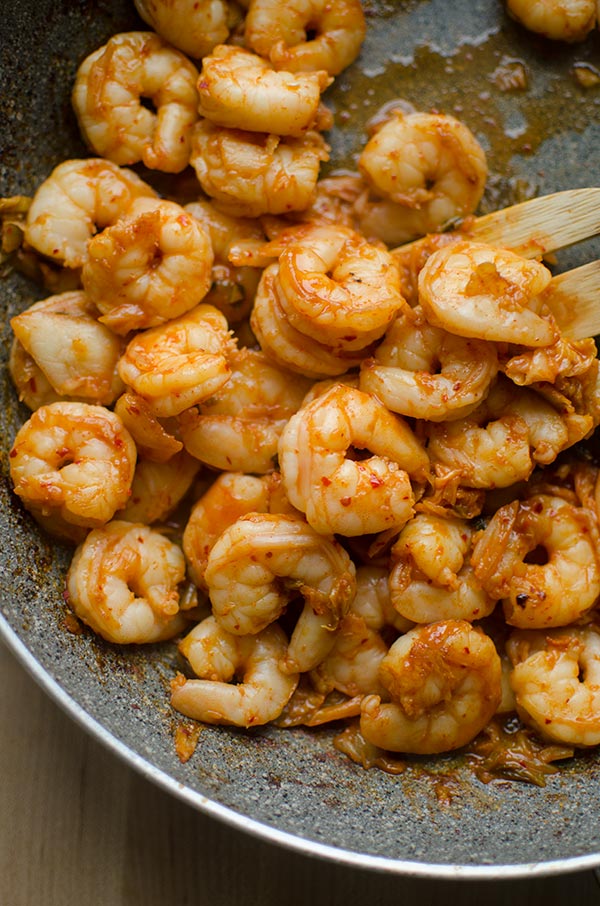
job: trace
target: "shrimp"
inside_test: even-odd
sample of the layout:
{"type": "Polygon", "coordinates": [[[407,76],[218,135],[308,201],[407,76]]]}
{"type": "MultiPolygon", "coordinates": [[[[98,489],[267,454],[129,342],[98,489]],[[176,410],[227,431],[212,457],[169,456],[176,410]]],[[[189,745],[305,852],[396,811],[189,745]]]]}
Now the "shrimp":
{"type": "Polygon", "coordinates": [[[424,264],[418,279],[419,296],[424,313],[431,324],[461,336],[511,343],[532,347],[548,346],[557,339],[557,328],[551,317],[537,311],[543,299],[542,294],[550,282],[551,272],[539,261],[525,259],[511,251],[492,247],[481,243],[462,241],[445,247],[433,253],[424,264]]]}
{"type": "Polygon", "coordinates": [[[329,147],[319,133],[310,130],[302,138],[282,137],[273,134],[255,133],[216,126],[204,119],[193,129],[191,163],[203,189],[226,214],[243,217],[258,217],[264,214],[281,214],[307,208],[313,200],[321,162],[329,159],[329,147]]]}
{"type": "Polygon", "coordinates": [[[500,508],[476,541],[472,557],[475,576],[490,596],[502,602],[506,623],[524,629],[540,629],[565,626],[580,618],[594,606],[600,594],[600,563],[594,540],[590,513],[586,509],[572,505],[562,498],[545,494],[536,494],[523,501],[515,501],[500,508]]]}
{"type": "Polygon", "coordinates": [[[197,69],[186,56],[169,45],[159,36],[151,32],[130,32],[113,36],[106,44],[87,57],[78,69],[72,95],[73,105],[83,137],[96,153],[119,165],[133,164],[142,161],[147,168],[173,173],[181,172],[189,164],[191,128],[198,119],[197,69]],[[155,108],[155,112],[142,104],[142,98],[149,98],[155,108]]]}
{"type": "Polygon", "coordinates": [[[384,703],[378,695],[367,695],[362,702],[360,725],[362,735],[371,743],[387,750],[419,754],[433,754],[457,749],[471,741],[483,728],[495,713],[501,701],[501,661],[492,640],[463,620],[445,620],[412,629],[395,641],[381,663],[379,677],[391,700],[384,703]]]}
{"type": "Polygon", "coordinates": [[[391,410],[402,415],[436,422],[454,420],[470,414],[487,395],[498,370],[498,361],[495,346],[487,341],[459,337],[428,324],[420,308],[401,312],[389,328],[381,345],[375,350],[374,357],[362,362],[359,388],[376,396],[391,410]]]}
{"type": "Polygon", "coordinates": [[[519,22],[528,29],[551,39],[569,42],[583,41],[596,23],[597,9],[596,0],[507,0],[507,11],[519,22]]]}
{"type": "Polygon", "coordinates": [[[185,205],[185,210],[198,220],[209,235],[214,255],[211,286],[204,300],[207,304],[213,305],[225,314],[229,324],[236,324],[249,316],[260,277],[260,270],[247,266],[237,266],[230,261],[229,254],[231,249],[236,243],[250,241],[263,242],[264,236],[262,228],[255,220],[231,217],[221,212],[210,201],[199,201],[185,205]]]}
{"type": "Polygon", "coordinates": [[[152,414],[145,400],[128,390],[117,400],[114,410],[134,440],[140,457],[159,463],[165,462],[183,449],[183,443],[166,429],[168,428],[152,414]]]}
{"type": "Polygon", "coordinates": [[[88,244],[88,257],[82,268],[82,283],[89,297],[102,313],[100,320],[118,334],[125,335],[131,331],[156,326],[181,315],[193,308],[206,296],[211,284],[211,271],[214,258],[209,236],[198,221],[177,204],[165,200],[139,199],[132,204],[127,215],[118,222],[95,235],[88,244]]]}
{"type": "Polygon", "coordinates": [[[134,644],[151,643],[170,638],[180,632],[187,624],[179,609],[179,596],[178,585],[185,579],[185,564],[181,549],[158,532],[145,525],[115,520],[100,528],[92,530],[75,552],[67,576],[67,600],[76,615],[94,631],[108,641],[119,644],[134,644]]]}
{"type": "Polygon", "coordinates": [[[556,383],[559,378],[584,376],[594,365],[597,355],[597,348],[593,337],[575,341],[560,337],[551,345],[546,347],[516,351],[512,350],[509,356],[502,366],[503,372],[517,385],[524,386],[540,382],[556,383]]]}
{"type": "Polygon", "coordinates": [[[387,568],[362,565],[356,569],[356,594],[350,608],[350,612],[362,618],[368,628],[379,631],[387,627],[391,627],[401,634],[414,627],[414,622],[405,618],[394,608],[390,593],[389,572],[387,568]]]}
{"type": "Polygon", "coordinates": [[[130,522],[142,523],[147,525],[166,519],[183,499],[190,489],[202,465],[185,451],[181,451],[164,462],[158,462],[147,459],[138,458],[131,488],[131,495],[126,505],[118,514],[118,519],[130,522]]]}
{"type": "Polygon", "coordinates": [[[393,212],[394,234],[388,241],[399,243],[441,230],[454,219],[473,213],[481,200],[488,173],[485,153],[467,126],[451,116],[416,112],[407,114],[395,108],[368,141],[359,158],[359,168],[371,188],[393,212]]]}
{"type": "Polygon", "coordinates": [[[25,404],[32,412],[41,406],[51,404],[65,398],[57,393],[47,379],[44,373],[32,357],[15,337],[12,342],[9,356],[8,367],[9,374],[18,393],[19,400],[25,404]]]}
{"type": "Polygon", "coordinates": [[[266,724],[279,716],[295,690],[299,679],[298,674],[283,671],[280,666],[286,655],[287,640],[282,629],[276,625],[269,626],[260,632],[251,636],[231,635],[212,617],[207,617],[184,638],[178,647],[200,679],[186,679],[180,675],[172,683],[171,703],[174,708],[189,717],[211,724],[235,725],[247,728],[266,724]]]}
{"type": "Polygon", "coordinates": [[[283,668],[287,672],[304,672],[315,668],[332,648],[339,625],[355,593],[355,569],[347,553],[333,538],[318,534],[300,518],[281,514],[251,514],[241,517],[223,532],[212,548],[204,575],[215,618],[224,629],[236,635],[256,634],[280,617],[293,597],[299,594],[304,600],[304,606],[293,631],[283,668]]]}
{"type": "Polygon", "coordinates": [[[338,74],[358,56],[366,31],[366,24],[360,0],[339,0],[334,4],[321,0],[292,0],[286,4],[284,15],[278,0],[253,0],[248,11],[245,27],[245,40],[252,49],[262,56],[270,59],[275,67],[293,72],[310,71],[323,69],[333,76],[338,74]]]}
{"type": "Polygon", "coordinates": [[[304,230],[284,248],[279,258],[278,286],[280,304],[292,327],[339,352],[362,349],[381,337],[399,310],[407,305],[400,291],[399,272],[393,256],[384,249],[369,243],[353,230],[324,224],[304,230]]]}
{"type": "Polygon", "coordinates": [[[456,421],[440,424],[428,424],[426,432],[429,438],[428,452],[433,464],[439,464],[460,473],[462,485],[475,488],[507,487],[530,476],[536,464],[549,465],[558,454],[580,440],[594,426],[591,417],[583,423],[576,415],[558,412],[552,405],[532,390],[516,389],[503,379],[493,387],[485,401],[470,415],[456,421]]]}
{"type": "Polygon", "coordinates": [[[179,417],[180,436],[187,450],[195,457],[211,467],[228,471],[242,471],[260,474],[273,471],[279,437],[290,416],[298,410],[310,385],[309,379],[292,375],[272,362],[260,351],[242,348],[230,356],[231,377],[225,385],[197,408],[189,409],[179,417]]]}
{"type": "Polygon", "coordinates": [[[476,579],[469,561],[472,545],[472,531],[466,520],[451,517],[443,518],[420,512],[403,529],[391,552],[393,566],[389,579],[391,604],[403,617],[416,623],[428,623],[448,619],[479,620],[494,611],[496,600],[487,594],[476,579]]]}
{"type": "Polygon", "coordinates": [[[122,341],[97,320],[97,311],[88,296],[79,290],[52,296],[34,304],[10,320],[16,338],[38,367],[57,396],[105,405],[111,405],[123,389],[116,367],[122,351],[122,341]]]}
{"type": "Polygon", "coordinates": [[[25,241],[42,255],[69,268],[80,268],[87,258],[88,241],[96,232],[117,222],[128,210],[135,199],[141,197],[156,197],[156,193],[132,171],[118,166],[110,161],[94,158],[86,160],[68,160],[58,165],[36,191],[27,215],[25,231],[25,241]]]}
{"type": "Polygon", "coordinates": [[[279,461],[285,489],[292,505],[306,514],[307,521],[318,532],[355,536],[402,527],[413,514],[414,497],[410,477],[423,482],[430,471],[428,456],[406,423],[391,413],[372,396],[343,384],[337,384],[293,416],[281,434],[279,445],[279,461]],[[350,447],[372,451],[373,455],[356,461],[347,456],[350,447]]]}
{"type": "Polygon", "coordinates": [[[519,714],[528,722],[532,723],[543,738],[569,745],[581,747],[597,746],[600,742],[600,636],[594,626],[539,631],[515,631],[507,641],[507,650],[513,665],[510,680],[519,714]]]}
{"type": "Polygon", "coordinates": [[[139,333],[130,341],[119,363],[119,373],[125,384],[144,400],[150,412],[159,418],[177,415],[218,391],[230,378],[228,356],[234,349],[229,337],[227,322],[223,315],[211,306],[200,304],[189,312],[164,324],[139,333]]]}
{"type": "Polygon", "coordinates": [[[203,60],[198,86],[200,113],[215,125],[254,132],[271,133],[280,136],[300,137],[317,124],[321,93],[332,81],[324,70],[296,73],[276,70],[263,58],[243,48],[230,45],[219,45],[203,60]]]}
{"type": "Polygon", "coordinates": [[[15,492],[34,516],[56,516],[58,521],[85,527],[98,527],[109,521],[117,510],[126,504],[129,497],[136,461],[135,444],[117,416],[102,406],[66,401],[39,407],[19,430],[9,455],[10,472],[15,492]]]}
{"type": "Polygon", "coordinates": [[[316,379],[331,376],[343,375],[351,368],[360,364],[364,355],[363,351],[337,353],[334,349],[306,336],[291,325],[280,303],[281,293],[278,280],[279,265],[275,262],[263,271],[258,287],[250,320],[251,327],[262,349],[270,358],[281,366],[299,374],[316,379]]]}
{"type": "Polygon", "coordinates": [[[225,42],[229,35],[229,5],[227,0],[164,0],[134,0],[137,11],[143,20],[166,41],[174,47],[193,58],[200,59],[212,50],[215,45],[225,42]]]}
{"type": "Polygon", "coordinates": [[[259,477],[238,472],[229,472],[220,474],[194,505],[190,513],[183,535],[183,548],[187,561],[190,574],[195,584],[201,588],[207,590],[204,576],[210,552],[222,532],[242,516],[252,513],[269,513],[273,482],[273,475],[259,477]]]}

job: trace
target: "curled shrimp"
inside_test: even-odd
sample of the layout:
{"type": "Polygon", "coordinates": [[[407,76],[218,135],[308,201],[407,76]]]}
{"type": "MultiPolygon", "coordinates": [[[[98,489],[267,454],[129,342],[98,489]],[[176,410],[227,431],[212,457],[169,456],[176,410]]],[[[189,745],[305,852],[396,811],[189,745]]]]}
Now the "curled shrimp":
{"type": "Polygon", "coordinates": [[[597,347],[593,338],[585,338],[581,340],[569,340],[560,336],[554,343],[547,347],[519,350],[512,349],[502,368],[503,372],[515,383],[520,386],[525,386],[540,382],[556,383],[559,378],[584,376],[594,366],[597,355],[597,347]]]}
{"type": "Polygon", "coordinates": [[[178,647],[200,679],[189,679],[179,676],[172,683],[171,704],[175,709],[188,716],[206,723],[249,727],[263,725],[278,717],[294,692],[298,682],[298,674],[283,671],[280,665],[286,656],[287,640],[282,629],[276,625],[269,626],[260,632],[249,637],[230,634],[212,617],[207,617],[184,638],[178,647]]]}
{"type": "Polygon", "coordinates": [[[515,631],[508,640],[506,647],[513,665],[510,680],[519,714],[528,722],[532,723],[543,738],[569,745],[587,747],[600,744],[600,636],[594,626],[584,627],[571,627],[546,631],[515,631]]]}
{"type": "Polygon", "coordinates": [[[403,529],[391,552],[393,566],[389,579],[391,604],[403,617],[416,623],[428,623],[448,619],[477,620],[491,614],[497,601],[485,592],[476,578],[469,561],[472,548],[472,531],[467,520],[450,517],[444,518],[420,512],[403,529]]]}
{"type": "Polygon", "coordinates": [[[165,200],[139,199],[132,204],[127,215],[92,238],[88,245],[88,256],[82,270],[82,283],[88,295],[102,313],[101,322],[123,336],[131,331],[156,326],[187,312],[204,298],[210,288],[213,254],[209,236],[197,220],[177,204],[165,200]]]}
{"type": "Polygon", "coordinates": [[[472,337],[533,347],[547,346],[555,341],[558,332],[552,318],[538,312],[541,302],[540,296],[549,284],[551,277],[550,271],[538,261],[524,258],[511,251],[469,241],[462,241],[437,250],[425,262],[418,279],[419,299],[429,323],[461,336],[472,337]]]}
{"type": "Polygon", "coordinates": [[[125,507],[118,512],[118,519],[148,525],[165,520],[183,499],[190,489],[201,467],[200,463],[185,451],[180,451],[163,463],[138,457],[129,499],[125,507]]]}
{"type": "Polygon", "coordinates": [[[255,132],[272,133],[279,136],[301,136],[314,127],[318,117],[321,93],[332,81],[324,70],[296,73],[276,70],[263,58],[243,48],[230,45],[219,45],[203,60],[198,86],[200,113],[215,125],[255,132]]]}
{"type": "Polygon", "coordinates": [[[119,373],[125,384],[144,400],[151,413],[159,418],[173,416],[209,397],[226,383],[230,376],[228,356],[233,349],[225,317],[211,306],[200,304],[189,312],[164,324],[139,333],[130,341],[119,363],[119,373]]]}
{"type": "Polygon", "coordinates": [[[187,561],[190,574],[196,585],[207,590],[204,576],[210,552],[222,532],[242,516],[252,513],[271,512],[271,500],[276,498],[276,488],[280,483],[273,473],[267,476],[257,476],[236,472],[224,472],[219,475],[192,508],[183,533],[183,548],[187,561]]]}
{"type": "Polygon", "coordinates": [[[449,421],[468,415],[487,395],[498,370],[498,360],[495,346],[487,341],[459,337],[428,324],[421,308],[401,312],[387,331],[384,340],[376,349],[373,357],[362,362],[359,388],[378,397],[389,409],[402,415],[434,421],[449,421]]]}
{"type": "Polygon", "coordinates": [[[55,295],[36,303],[10,320],[16,338],[41,371],[57,396],[109,406],[124,388],[116,370],[122,350],[122,341],[97,319],[97,310],[87,295],[79,290],[55,295]]]}
{"type": "Polygon", "coordinates": [[[151,32],[130,32],[113,36],[106,44],[87,57],[78,69],[72,95],[73,104],[83,137],[96,153],[120,165],[127,165],[142,161],[147,167],[171,173],[181,172],[189,163],[191,126],[198,120],[197,69],[186,56],[167,44],[161,37],[151,32]],[[153,112],[141,103],[142,97],[149,98],[157,110],[153,112]]]}
{"type": "Polygon", "coordinates": [[[594,606],[600,594],[600,564],[594,541],[589,512],[583,508],[574,506],[562,498],[543,494],[536,494],[525,501],[515,501],[500,508],[476,541],[472,558],[476,578],[493,598],[502,600],[506,622],[510,625],[525,629],[537,629],[565,626],[580,618],[594,606]]]}
{"type": "Polygon", "coordinates": [[[292,375],[271,361],[260,351],[244,347],[232,354],[229,360],[231,375],[227,383],[196,408],[189,409],[179,417],[180,436],[187,450],[200,461],[214,468],[230,471],[243,471],[260,474],[272,471],[276,457],[279,437],[290,416],[297,411],[310,384],[308,379],[292,375]]]}
{"type": "Polygon", "coordinates": [[[295,72],[325,69],[332,76],[337,75],[357,57],[366,32],[365,19],[360,0],[339,0],[334,4],[321,0],[293,0],[286,5],[284,15],[278,0],[253,0],[247,15],[245,27],[245,40],[252,49],[262,56],[270,59],[276,68],[295,72]]]}
{"type": "Polygon", "coordinates": [[[386,695],[379,679],[379,668],[388,651],[388,647],[379,632],[368,626],[365,619],[355,613],[348,613],[341,622],[332,650],[311,673],[311,680],[317,689],[328,692],[334,689],[350,697],[371,694],[386,695]]]}
{"type": "Polygon", "coordinates": [[[596,23],[597,11],[597,0],[507,0],[507,9],[512,16],[529,30],[539,33],[550,39],[572,42],[583,41],[596,23]]]}
{"type": "Polygon", "coordinates": [[[481,488],[507,487],[530,476],[536,464],[548,465],[554,461],[559,453],[583,438],[593,425],[591,417],[582,421],[577,415],[558,411],[540,395],[531,390],[518,389],[503,380],[495,385],[484,402],[469,415],[453,422],[427,425],[428,449],[432,463],[460,472],[460,482],[468,487],[481,488]]]}
{"type": "Polygon", "coordinates": [[[62,395],[56,392],[35,360],[15,337],[11,345],[8,363],[8,371],[20,399],[32,412],[40,407],[65,399],[62,395]]]}
{"type": "Polygon", "coordinates": [[[247,266],[237,266],[229,260],[230,249],[237,243],[252,240],[259,242],[264,240],[263,230],[257,221],[251,219],[232,217],[221,212],[211,202],[203,200],[186,205],[185,209],[200,222],[210,237],[214,258],[209,292],[204,299],[205,303],[213,305],[225,314],[229,324],[236,324],[246,318],[250,312],[260,277],[260,269],[247,266]]]}
{"type": "Polygon", "coordinates": [[[333,348],[305,335],[291,325],[280,303],[281,293],[278,280],[279,265],[275,263],[268,266],[263,272],[257,289],[250,321],[252,329],[262,349],[267,355],[281,366],[302,375],[314,378],[342,375],[352,367],[360,364],[364,351],[348,352],[336,352],[333,348]]]}
{"type": "Polygon", "coordinates": [[[396,314],[406,304],[400,290],[399,272],[393,256],[384,249],[369,243],[355,231],[331,225],[321,225],[301,231],[296,239],[287,244],[279,257],[278,287],[281,306],[294,328],[337,351],[352,351],[361,349],[382,336],[396,314]]]}
{"type": "Polygon", "coordinates": [[[70,268],[79,268],[86,261],[88,240],[98,231],[117,222],[129,209],[135,199],[141,197],[156,197],[156,193],[133,172],[106,160],[93,158],[86,160],[70,160],[58,165],[36,191],[27,215],[25,237],[28,244],[41,254],[70,268]]]}
{"type": "Polygon", "coordinates": [[[18,431],[9,456],[10,472],[15,492],[34,516],[57,518],[57,527],[63,523],[86,527],[95,527],[105,524],[128,500],[136,462],[135,444],[118,417],[103,406],[68,401],[54,403],[38,408],[18,431]]]}
{"type": "Polygon", "coordinates": [[[316,531],[351,536],[374,533],[403,526],[413,514],[414,497],[410,477],[423,481],[428,473],[428,456],[406,423],[391,413],[372,396],[343,384],[337,384],[291,417],[279,441],[279,461],[285,488],[291,503],[303,513],[316,531]],[[365,459],[352,460],[348,455],[350,447],[372,451],[372,455],[365,459]]]}
{"type": "Polygon", "coordinates": [[[369,628],[379,631],[387,627],[392,627],[399,633],[403,633],[414,627],[414,622],[402,616],[393,605],[390,593],[389,568],[362,565],[356,568],[356,593],[350,608],[351,612],[361,617],[369,628]]]}
{"type": "Polygon", "coordinates": [[[134,0],[137,11],[143,20],[157,33],[174,47],[193,58],[200,59],[212,50],[214,46],[225,41],[229,35],[229,5],[227,0],[174,0],[134,0]]]}
{"type": "Polygon", "coordinates": [[[185,579],[185,564],[181,549],[161,534],[145,525],[115,520],[100,528],[92,530],[76,551],[67,574],[67,592],[69,604],[79,618],[109,642],[120,644],[136,644],[156,642],[173,637],[185,627],[186,621],[179,611],[179,596],[178,585],[185,579]]]}
{"type": "Polygon", "coordinates": [[[488,173],[485,153],[467,126],[451,116],[416,112],[407,114],[395,108],[368,141],[359,158],[359,169],[378,198],[359,200],[357,210],[363,232],[369,232],[378,217],[378,207],[383,206],[390,222],[381,238],[392,244],[404,242],[419,236],[442,230],[450,221],[474,212],[483,194],[488,173]]]}
{"type": "Polygon", "coordinates": [[[371,743],[387,750],[421,754],[433,754],[457,749],[471,741],[483,728],[495,713],[501,701],[501,661],[492,640],[463,620],[447,620],[414,628],[396,640],[381,663],[379,677],[391,701],[382,701],[378,695],[365,696],[362,703],[360,726],[362,735],[371,743]]]}
{"type": "Polygon", "coordinates": [[[321,162],[329,159],[329,147],[319,133],[310,130],[302,138],[282,137],[274,134],[256,133],[219,127],[203,119],[193,130],[191,163],[203,189],[224,212],[233,216],[258,217],[264,214],[282,214],[307,208],[313,200],[321,162]]]}
{"type": "Polygon", "coordinates": [[[286,672],[304,672],[314,668],[331,650],[340,621],[347,611],[355,592],[355,569],[347,553],[333,538],[318,534],[300,518],[281,514],[251,514],[241,517],[223,532],[211,550],[204,575],[215,618],[224,629],[237,635],[247,635],[259,632],[279,618],[295,595],[302,595],[304,606],[293,631],[284,664],[286,672]]]}

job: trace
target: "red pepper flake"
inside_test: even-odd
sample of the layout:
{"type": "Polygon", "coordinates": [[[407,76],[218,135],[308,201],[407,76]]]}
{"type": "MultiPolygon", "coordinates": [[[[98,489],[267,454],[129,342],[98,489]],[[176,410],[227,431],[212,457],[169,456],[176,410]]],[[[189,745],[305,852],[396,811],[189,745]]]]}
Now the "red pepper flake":
{"type": "Polygon", "coordinates": [[[350,506],[352,502],[352,498],[350,497],[344,497],[340,499],[340,502],[342,506],[346,507],[350,506]]]}
{"type": "Polygon", "coordinates": [[[326,476],[322,476],[321,481],[321,482],[325,487],[329,487],[331,485],[332,481],[326,476]]]}
{"type": "Polygon", "coordinates": [[[376,488],[382,486],[384,483],[384,479],[374,473],[370,473],[369,480],[371,487],[376,488]]]}

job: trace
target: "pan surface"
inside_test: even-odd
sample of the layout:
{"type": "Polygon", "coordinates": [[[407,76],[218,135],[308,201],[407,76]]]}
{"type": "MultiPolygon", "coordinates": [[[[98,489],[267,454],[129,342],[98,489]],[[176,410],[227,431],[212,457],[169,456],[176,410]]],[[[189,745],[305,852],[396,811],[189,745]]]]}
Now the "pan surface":
{"type": "MultiPolygon", "coordinates": [[[[11,494],[7,454],[18,426],[29,414],[18,403],[5,371],[10,342],[9,318],[42,295],[22,278],[13,275],[2,281],[2,404],[0,408],[2,451],[0,538],[0,629],[5,640],[45,689],[79,722],[138,770],[189,803],[250,832],[306,853],[396,873],[443,877],[503,877],[574,870],[600,864],[600,756],[593,753],[575,758],[541,788],[506,782],[483,785],[456,755],[423,761],[396,777],[354,765],[332,747],[333,731],[258,729],[250,733],[224,728],[202,730],[196,752],[185,765],[178,760],[173,739],[177,718],[169,706],[169,682],[178,664],[174,645],[122,651],[91,635],[69,632],[62,587],[71,552],[43,535],[11,494]]],[[[334,164],[352,169],[365,139],[365,125],[383,103],[399,97],[420,109],[438,109],[464,119],[486,148],[491,172],[483,207],[487,210],[536,194],[599,183],[600,86],[582,86],[576,72],[589,73],[600,50],[597,31],[579,46],[554,44],[527,33],[507,18],[500,0],[367,0],[368,34],[360,59],[338,78],[326,98],[337,119],[331,138],[334,164]],[[527,87],[509,88],[505,77],[522,65],[527,76],[527,87]]],[[[86,156],[69,103],[70,88],[78,62],[115,32],[143,27],[128,0],[13,0],[0,17],[0,58],[3,95],[1,194],[31,193],[56,164],[69,157],[86,156]]],[[[560,255],[559,266],[568,267],[600,255],[599,245],[589,244],[560,255]]]]}

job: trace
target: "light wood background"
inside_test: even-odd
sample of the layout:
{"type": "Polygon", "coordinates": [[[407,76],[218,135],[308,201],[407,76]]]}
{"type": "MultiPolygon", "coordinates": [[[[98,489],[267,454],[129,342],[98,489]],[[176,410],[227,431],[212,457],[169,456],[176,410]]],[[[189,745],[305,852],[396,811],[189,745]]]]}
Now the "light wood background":
{"type": "Polygon", "coordinates": [[[429,906],[530,904],[600,903],[600,891],[593,871],[557,877],[509,882],[431,882],[372,873],[301,856],[255,839],[193,810],[144,780],[81,730],[41,691],[12,655],[0,644],[0,906],[197,906],[382,906],[429,906]]]}

